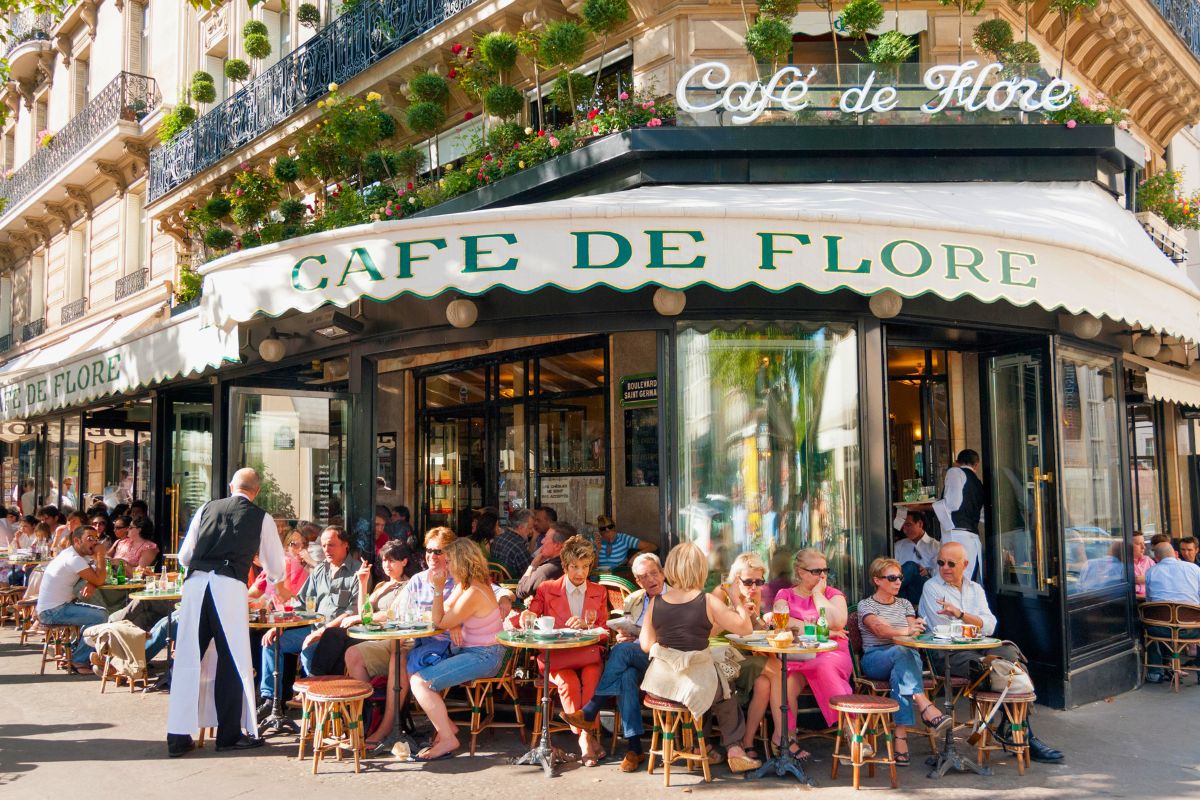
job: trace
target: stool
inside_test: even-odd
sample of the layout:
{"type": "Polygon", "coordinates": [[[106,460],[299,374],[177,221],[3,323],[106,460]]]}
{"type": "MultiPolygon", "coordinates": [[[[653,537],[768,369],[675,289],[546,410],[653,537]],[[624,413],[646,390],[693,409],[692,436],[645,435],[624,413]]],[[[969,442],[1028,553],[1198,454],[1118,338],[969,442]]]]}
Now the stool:
{"type": "Polygon", "coordinates": [[[120,687],[122,681],[127,681],[130,693],[134,693],[138,682],[142,683],[144,688],[148,682],[149,676],[148,670],[144,668],[139,676],[130,677],[116,673],[112,668],[111,654],[100,655],[94,652],[91,656],[91,663],[96,666],[102,666],[101,683],[101,694],[105,693],[108,681],[112,681],[116,687],[120,687]]]}
{"type": "Polygon", "coordinates": [[[10,587],[0,589],[0,626],[6,620],[11,621],[15,627],[19,627],[19,618],[17,612],[16,605],[25,592],[24,587],[10,587]]]}
{"type": "Polygon", "coordinates": [[[312,729],[311,724],[312,710],[311,703],[308,698],[308,692],[310,688],[334,681],[345,680],[345,676],[337,675],[325,675],[296,678],[293,683],[294,694],[301,700],[301,727],[299,735],[299,743],[298,760],[304,760],[306,745],[312,739],[312,729]]]}
{"type": "Polygon", "coordinates": [[[216,734],[216,727],[207,727],[201,726],[199,729],[199,733],[197,738],[196,745],[199,748],[203,748],[205,745],[206,738],[211,737],[215,742],[216,734]]]}
{"type": "Polygon", "coordinates": [[[643,704],[653,712],[653,731],[648,756],[647,774],[653,774],[656,756],[662,756],[664,771],[664,785],[670,787],[671,765],[676,761],[683,761],[691,772],[697,762],[701,765],[705,783],[712,782],[707,743],[704,737],[703,719],[697,717],[685,706],[672,701],[646,694],[643,704]],[[699,754],[691,752],[694,747],[699,754]],[[681,746],[677,749],[677,739],[681,746]]]}
{"type": "MultiPolygon", "coordinates": [[[[1003,713],[1010,724],[1013,745],[1007,747],[993,741],[992,731],[985,725],[977,747],[977,759],[981,766],[986,764],[991,752],[1008,749],[1015,755],[1019,775],[1023,775],[1026,767],[1031,765],[1026,721],[1031,703],[1035,702],[1037,696],[1033,693],[1018,693],[1010,692],[1004,699],[1002,706],[1003,713]]],[[[986,719],[1000,699],[1002,693],[990,691],[976,691],[971,697],[977,721],[986,719]]]]}
{"type": "Polygon", "coordinates": [[[34,632],[32,629],[36,619],[35,613],[36,603],[36,599],[23,599],[16,602],[17,625],[20,632],[20,643],[22,646],[27,644],[29,638],[34,632]]]}
{"type": "Polygon", "coordinates": [[[80,634],[80,626],[64,625],[43,625],[45,640],[43,646],[40,669],[40,674],[44,675],[46,663],[54,661],[58,667],[69,669],[71,663],[73,643],[77,640],[80,634]]]}
{"type": "MultiPolygon", "coordinates": [[[[463,684],[470,707],[470,755],[475,755],[478,736],[485,731],[494,728],[516,728],[523,743],[526,739],[523,718],[518,698],[518,692],[513,673],[513,659],[509,658],[498,676],[487,678],[482,678],[463,684]],[[511,700],[516,722],[496,722],[494,703],[496,689],[502,689],[511,700]]],[[[540,724],[534,728],[540,731],[540,724]]]]}
{"type": "Polygon", "coordinates": [[[898,781],[890,718],[892,714],[899,710],[899,704],[889,697],[858,694],[833,696],[829,702],[830,708],[838,712],[838,729],[840,733],[836,738],[832,758],[831,779],[836,779],[840,762],[848,763],[852,768],[852,783],[855,790],[860,789],[860,770],[865,764],[868,768],[868,777],[874,777],[876,764],[888,764],[892,789],[898,787],[898,781]],[[886,746],[886,757],[879,754],[878,739],[881,735],[886,746]],[[874,752],[869,758],[864,754],[863,743],[869,743],[874,752]],[[843,739],[849,742],[849,754],[843,754],[841,750],[843,739]]]}
{"type": "Polygon", "coordinates": [[[350,678],[341,679],[308,686],[305,696],[312,712],[313,774],[318,772],[319,765],[327,750],[333,750],[338,761],[342,760],[341,748],[348,745],[353,752],[356,774],[362,769],[360,763],[365,754],[365,740],[362,728],[362,707],[365,700],[371,697],[373,690],[371,684],[350,678]]]}

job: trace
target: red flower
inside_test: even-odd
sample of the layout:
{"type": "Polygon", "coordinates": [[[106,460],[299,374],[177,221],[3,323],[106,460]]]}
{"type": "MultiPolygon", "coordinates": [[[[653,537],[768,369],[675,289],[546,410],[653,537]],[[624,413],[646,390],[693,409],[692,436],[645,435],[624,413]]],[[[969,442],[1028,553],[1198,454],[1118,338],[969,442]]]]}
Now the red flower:
{"type": "Polygon", "coordinates": [[[600,129],[598,125],[593,125],[591,129],[594,134],[599,132],[600,129]]]}
{"type": "Polygon", "coordinates": [[[596,109],[590,109],[587,115],[587,119],[590,120],[594,119],[600,112],[596,109]]]}
{"type": "Polygon", "coordinates": [[[412,181],[408,181],[406,184],[406,190],[410,191],[414,189],[414,185],[412,181]]]}
{"type": "Polygon", "coordinates": [[[537,132],[537,136],[540,137],[544,137],[545,135],[545,130],[540,128],[537,132]]]}
{"type": "Polygon", "coordinates": [[[493,160],[493,158],[492,154],[488,153],[483,157],[483,161],[487,162],[493,160]]]}
{"type": "Polygon", "coordinates": [[[469,111],[467,111],[464,115],[464,121],[468,121],[472,119],[474,116],[473,112],[469,111]]]}
{"type": "Polygon", "coordinates": [[[456,55],[460,53],[463,49],[463,45],[459,43],[454,43],[451,48],[452,53],[456,55]]]}
{"type": "Polygon", "coordinates": [[[457,77],[457,70],[451,67],[448,71],[447,76],[449,79],[453,79],[457,77]]]}

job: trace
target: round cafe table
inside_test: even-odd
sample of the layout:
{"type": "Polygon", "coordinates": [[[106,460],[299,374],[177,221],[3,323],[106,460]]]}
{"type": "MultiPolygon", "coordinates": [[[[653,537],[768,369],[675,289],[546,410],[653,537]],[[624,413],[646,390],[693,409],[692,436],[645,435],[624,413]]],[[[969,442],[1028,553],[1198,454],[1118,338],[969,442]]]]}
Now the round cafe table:
{"type": "Polygon", "coordinates": [[[596,634],[585,634],[552,638],[519,631],[503,631],[497,635],[497,641],[504,646],[516,649],[534,649],[544,651],[545,668],[542,672],[542,729],[538,741],[538,745],[514,761],[514,765],[541,765],[546,777],[554,777],[556,762],[561,761],[551,744],[549,729],[552,703],[550,688],[551,651],[564,650],[599,643],[602,637],[596,634]]]}
{"type": "MultiPolygon", "coordinates": [[[[936,639],[930,633],[914,637],[910,636],[893,637],[894,644],[918,650],[939,650],[943,652],[943,676],[945,713],[950,713],[953,701],[950,673],[950,655],[953,651],[990,649],[1001,645],[1003,641],[990,637],[981,637],[974,639],[936,639]]],[[[931,770],[926,777],[931,778],[941,778],[952,768],[960,772],[970,770],[981,775],[988,776],[992,775],[991,767],[982,767],[958,752],[953,736],[953,725],[947,727],[942,748],[930,765],[931,770]]]]}
{"type": "Polygon", "coordinates": [[[403,650],[399,643],[405,640],[412,640],[434,636],[444,632],[430,625],[422,624],[411,626],[395,623],[376,629],[358,625],[347,628],[347,636],[352,639],[368,641],[393,641],[394,668],[397,676],[393,688],[394,711],[393,716],[393,730],[376,747],[374,753],[381,754],[391,752],[396,743],[403,742],[408,745],[410,754],[416,755],[416,743],[402,730],[402,717],[406,717],[400,706],[401,687],[399,678],[402,667],[403,650]]]}
{"type": "MultiPolygon", "coordinates": [[[[786,726],[789,711],[787,691],[782,691],[781,696],[781,718],[786,722],[779,732],[778,755],[765,761],[753,777],[760,778],[772,771],[779,777],[790,774],[800,781],[811,786],[814,782],[804,769],[802,763],[789,749],[786,726]]],[[[800,640],[787,647],[776,647],[767,642],[762,643],[726,636],[729,643],[737,649],[758,654],[775,654],[780,660],[781,673],[786,679],[789,656],[814,655],[818,653],[836,650],[839,645],[834,641],[821,642],[800,640]]]]}
{"type": "Polygon", "coordinates": [[[173,636],[172,632],[174,603],[182,599],[181,591],[142,591],[134,592],[129,595],[129,601],[171,601],[172,605],[168,607],[167,617],[166,670],[153,685],[148,685],[144,688],[143,693],[162,690],[169,687],[173,665],[173,657],[172,648],[173,636]]]}
{"type": "Polygon", "coordinates": [[[321,615],[302,612],[295,612],[285,617],[273,613],[267,615],[265,620],[257,619],[252,609],[249,625],[250,629],[255,630],[275,629],[277,633],[273,643],[275,658],[274,692],[271,714],[259,723],[259,736],[263,736],[267,730],[276,733],[289,732],[299,734],[299,727],[285,714],[282,696],[282,678],[283,666],[281,652],[281,635],[283,630],[314,625],[324,620],[321,615]]]}

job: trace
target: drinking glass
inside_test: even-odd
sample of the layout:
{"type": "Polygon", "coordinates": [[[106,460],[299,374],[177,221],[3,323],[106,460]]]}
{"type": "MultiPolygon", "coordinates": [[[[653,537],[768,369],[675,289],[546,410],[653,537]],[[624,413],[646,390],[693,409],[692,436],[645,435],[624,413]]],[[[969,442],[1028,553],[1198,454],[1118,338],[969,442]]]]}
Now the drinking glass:
{"type": "Polygon", "coordinates": [[[316,609],[316,597],[305,597],[305,608],[306,612],[310,614],[315,613],[316,609]]]}
{"type": "Polygon", "coordinates": [[[595,625],[597,618],[597,611],[593,608],[586,608],[583,613],[583,620],[586,628],[590,629],[595,625]]]}
{"type": "Polygon", "coordinates": [[[787,628],[790,623],[790,608],[787,600],[776,600],[772,606],[774,626],[776,630],[783,630],[787,628]]]}
{"type": "Polygon", "coordinates": [[[527,609],[520,614],[520,623],[522,632],[525,636],[529,636],[535,627],[538,616],[536,613],[527,609]]]}

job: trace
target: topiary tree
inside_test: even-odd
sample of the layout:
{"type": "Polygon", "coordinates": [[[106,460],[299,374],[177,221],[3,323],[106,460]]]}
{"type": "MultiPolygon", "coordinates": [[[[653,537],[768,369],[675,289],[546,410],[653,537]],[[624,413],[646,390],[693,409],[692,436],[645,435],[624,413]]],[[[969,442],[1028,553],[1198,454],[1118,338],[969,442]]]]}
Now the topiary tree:
{"type": "Polygon", "coordinates": [[[790,53],[792,45],[792,32],[789,24],[774,18],[761,18],[748,28],[745,37],[745,46],[758,63],[770,63],[772,74],[778,69],[779,62],[790,53]]]}
{"type": "Polygon", "coordinates": [[[428,102],[442,104],[449,100],[449,86],[446,79],[435,73],[426,71],[415,74],[409,81],[409,91],[410,99],[419,102],[428,102]]]}
{"type": "Polygon", "coordinates": [[[876,28],[883,22],[884,10],[879,0],[850,0],[843,9],[841,16],[843,24],[848,36],[853,39],[861,39],[865,49],[867,46],[867,36],[870,31],[876,28]]]}
{"type": "Polygon", "coordinates": [[[508,120],[518,115],[524,103],[524,98],[518,90],[508,84],[497,84],[486,91],[483,101],[483,105],[486,111],[504,120],[508,120]]]}
{"type": "Polygon", "coordinates": [[[261,35],[265,36],[269,35],[269,30],[264,22],[257,20],[249,20],[243,25],[242,32],[243,38],[253,35],[261,35]]]}
{"type": "Polygon", "coordinates": [[[500,82],[506,82],[508,73],[515,65],[519,52],[519,48],[516,38],[508,33],[500,32],[492,32],[485,35],[478,40],[477,45],[479,56],[484,63],[498,74],[500,82]]]}
{"type": "Polygon", "coordinates": [[[297,22],[302,26],[307,27],[315,31],[320,25],[320,12],[317,6],[311,3],[301,3],[297,9],[297,22]]]}
{"type": "Polygon", "coordinates": [[[281,155],[276,158],[272,167],[272,174],[276,180],[285,185],[294,182],[299,179],[300,173],[299,165],[295,158],[287,155],[281,155]]]}
{"type": "Polygon", "coordinates": [[[1062,43],[1060,53],[1060,62],[1057,76],[1062,79],[1069,42],[1069,30],[1072,21],[1081,15],[1084,10],[1090,10],[1097,7],[1099,0],[1050,0],[1049,9],[1059,15],[1062,28],[1062,43]]]}
{"type": "Polygon", "coordinates": [[[246,53],[256,59],[264,59],[270,56],[272,50],[270,42],[266,35],[258,34],[252,34],[245,37],[243,41],[243,45],[246,53]]]}
{"type": "Polygon", "coordinates": [[[209,73],[205,71],[198,71],[192,74],[191,91],[192,100],[203,103],[212,103],[215,99],[216,93],[213,76],[209,73]]]}
{"type": "Polygon", "coordinates": [[[228,216],[231,210],[231,204],[229,200],[222,195],[217,195],[208,199],[205,203],[203,209],[204,215],[210,220],[214,222],[218,221],[228,216]]]}
{"type": "Polygon", "coordinates": [[[1021,9],[1023,13],[1023,21],[1024,33],[1023,42],[1029,42],[1029,7],[1037,0],[1009,0],[1010,4],[1021,9]]]}
{"type": "Polygon", "coordinates": [[[434,169],[436,164],[433,154],[433,142],[435,137],[446,119],[446,111],[441,103],[427,100],[421,100],[410,105],[406,113],[406,123],[413,132],[428,138],[429,163],[434,169]]]}
{"type": "Polygon", "coordinates": [[[840,62],[840,58],[837,29],[835,23],[835,0],[815,0],[818,6],[827,11],[828,22],[834,54],[835,68],[835,79],[837,84],[841,86],[840,62]]]}
{"type": "Polygon", "coordinates": [[[963,35],[964,19],[966,14],[977,15],[985,5],[986,0],[938,0],[941,5],[955,8],[958,13],[958,62],[962,63],[964,56],[964,39],[963,35]]]}
{"type": "Polygon", "coordinates": [[[917,44],[912,38],[894,29],[883,33],[869,44],[865,60],[874,64],[893,67],[895,81],[899,83],[899,65],[907,61],[917,49],[917,44]]]}
{"type": "Polygon", "coordinates": [[[576,107],[574,98],[589,91],[593,87],[590,78],[581,74],[572,72],[559,73],[552,85],[549,100],[552,105],[559,110],[568,113],[573,113],[576,107]]]}
{"type": "Polygon", "coordinates": [[[248,63],[241,59],[233,58],[226,61],[224,67],[224,73],[227,79],[236,83],[244,82],[249,76],[251,71],[248,63]]]}
{"type": "MultiPolygon", "coordinates": [[[[584,0],[580,13],[587,28],[592,34],[600,37],[602,42],[600,61],[597,69],[593,95],[599,95],[604,55],[607,49],[608,38],[627,22],[630,12],[628,0],[584,0]]],[[[792,2],[795,0],[774,0],[778,2],[792,2]]]]}
{"type": "Polygon", "coordinates": [[[421,152],[411,145],[407,145],[395,153],[395,160],[397,175],[411,181],[419,174],[426,158],[421,152]]]}
{"type": "Polygon", "coordinates": [[[1005,67],[1004,74],[1024,76],[1027,71],[1026,67],[1030,65],[1039,65],[1041,61],[1041,54],[1036,45],[1027,41],[1013,43],[1002,55],[1001,60],[1005,67]]]}
{"type": "MultiPolygon", "coordinates": [[[[571,20],[559,20],[548,24],[541,37],[541,53],[550,64],[560,67],[566,73],[570,73],[581,60],[586,51],[588,34],[583,26],[571,20]]],[[[576,82],[571,79],[566,81],[573,121],[578,109],[575,92],[576,82]]]]}
{"type": "Polygon", "coordinates": [[[204,244],[211,249],[216,250],[224,250],[231,246],[234,240],[234,234],[231,230],[218,226],[207,229],[203,237],[204,244]]]}
{"type": "Polygon", "coordinates": [[[1011,24],[1007,20],[1000,18],[984,20],[976,28],[972,38],[972,45],[978,52],[989,55],[997,61],[1003,61],[1003,54],[1013,45],[1013,32],[1011,24]]]}
{"type": "Polygon", "coordinates": [[[545,114],[545,109],[541,86],[540,71],[543,66],[550,66],[542,62],[544,57],[541,51],[541,33],[527,30],[522,30],[517,34],[518,50],[529,59],[534,69],[534,80],[539,118],[537,123],[544,128],[545,114]]]}

